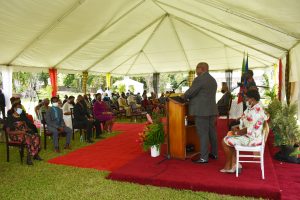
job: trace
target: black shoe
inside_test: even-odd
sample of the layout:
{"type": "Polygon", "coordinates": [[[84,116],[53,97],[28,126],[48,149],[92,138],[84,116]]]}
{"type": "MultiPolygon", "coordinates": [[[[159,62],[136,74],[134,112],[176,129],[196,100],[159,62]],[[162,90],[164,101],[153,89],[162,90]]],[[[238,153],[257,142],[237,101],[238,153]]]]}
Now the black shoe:
{"type": "Polygon", "coordinates": [[[218,156],[214,154],[210,153],[209,154],[209,158],[214,159],[218,159],[218,156]]]}
{"type": "Polygon", "coordinates": [[[27,159],[26,163],[28,164],[26,165],[33,165],[33,163],[30,156],[28,156],[27,159]]]}
{"type": "Polygon", "coordinates": [[[32,158],[35,160],[42,161],[43,159],[38,155],[36,155],[32,158]]]}
{"type": "Polygon", "coordinates": [[[206,160],[202,158],[201,158],[197,160],[193,160],[194,163],[201,164],[208,163],[208,160],[206,160]]]}

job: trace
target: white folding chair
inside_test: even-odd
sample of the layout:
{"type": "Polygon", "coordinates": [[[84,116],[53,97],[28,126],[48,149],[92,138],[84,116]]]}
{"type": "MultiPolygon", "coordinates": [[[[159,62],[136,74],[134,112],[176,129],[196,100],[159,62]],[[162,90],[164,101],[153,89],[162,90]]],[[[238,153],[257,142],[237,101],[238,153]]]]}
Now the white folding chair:
{"type": "Polygon", "coordinates": [[[265,121],[263,125],[262,138],[262,144],[258,146],[243,146],[237,145],[235,146],[236,152],[236,177],[238,177],[238,169],[239,163],[243,163],[241,162],[248,163],[260,163],[261,167],[262,177],[262,179],[265,179],[264,172],[264,152],[265,144],[269,131],[269,127],[267,121],[265,121]],[[259,158],[259,160],[240,160],[240,158],[259,158]],[[240,154],[240,152],[253,152],[253,154],[240,154]]]}

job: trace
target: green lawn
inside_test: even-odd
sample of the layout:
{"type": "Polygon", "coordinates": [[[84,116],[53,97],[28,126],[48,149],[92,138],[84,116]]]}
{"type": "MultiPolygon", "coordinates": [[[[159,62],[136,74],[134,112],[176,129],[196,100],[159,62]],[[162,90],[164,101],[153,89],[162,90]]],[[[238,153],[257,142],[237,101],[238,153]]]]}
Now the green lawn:
{"type": "MultiPolygon", "coordinates": [[[[53,200],[60,199],[122,199],[147,199],[151,200],[158,199],[213,199],[248,199],[250,198],[235,197],[213,194],[215,193],[196,192],[185,190],[178,190],[149,186],[113,181],[105,179],[109,172],[107,171],[100,171],[92,169],[86,169],[50,164],[46,162],[46,160],[68,153],[69,151],[64,150],[59,154],[54,153],[52,149],[52,144],[49,138],[48,143],[48,150],[41,150],[41,157],[45,159],[44,161],[34,161],[34,166],[29,166],[20,164],[20,160],[17,148],[11,148],[11,159],[9,163],[6,162],[6,149],[4,143],[0,143],[0,200],[11,199],[49,199],[53,200]]],[[[88,145],[85,143],[80,143],[78,136],[72,143],[73,150],[88,145]]],[[[66,138],[62,138],[60,146],[63,147],[66,138]]],[[[105,137],[111,137],[119,133],[115,133],[109,135],[105,134],[105,137]]]]}

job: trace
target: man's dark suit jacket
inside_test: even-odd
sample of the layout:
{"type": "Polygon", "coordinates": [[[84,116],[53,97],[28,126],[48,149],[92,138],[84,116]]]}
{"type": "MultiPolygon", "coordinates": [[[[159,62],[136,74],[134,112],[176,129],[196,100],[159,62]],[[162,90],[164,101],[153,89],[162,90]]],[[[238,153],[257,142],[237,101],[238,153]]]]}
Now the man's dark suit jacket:
{"type": "Polygon", "coordinates": [[[186,91],[184,95],[186,99],[189,99],[189,113],[190,115],[199,116],[214,116],[218,114],[216,102],[216,97],[217,83],[215,79],[207,72],[206,72],[201,75],[197,76],[194,80],[190,88],[186,91]]]}
{"type": "Polygon", "coordinates": [[[88,116],[89,116],[88,111],[87,113],[87,109],[84,105],[80,105],[80,103],[76,103],[73,110],[74,119],[75,123],[78,122],[86,121],[88,116]]]}
{"type": "Polygon", "coordinates": [[[224,94],[221,99],[217,102],[218,107],[219,115],[227,115],[229,111],[230,104],[231,98],[231,94],[229,91],[225,93],[224,94]]]}
{"type": "Polygon", "coordinates": [[[63,119],[63,113],[61,109],[57,108],[50,107],[47,111],[46,114],[46,118],[45,118],[47,125],[47,126],[52,127],[56,129],[62,127],[66,126],[65,125],[65,123],[63,119]],[[57,124],[57,120],[56,118],[54,109],[57,109],[58,114],[59,118],[59,122],[57,124]]]}

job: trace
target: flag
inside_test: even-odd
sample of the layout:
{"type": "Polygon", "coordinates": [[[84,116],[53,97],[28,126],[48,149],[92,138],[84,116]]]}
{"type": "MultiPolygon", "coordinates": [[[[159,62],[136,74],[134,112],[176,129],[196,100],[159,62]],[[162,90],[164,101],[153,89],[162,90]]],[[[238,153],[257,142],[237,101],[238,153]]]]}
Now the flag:
{"type": "Polygon", "coordinates": [[[282,61],[283,60],[279,59],[279,73],[278,77],[279,75],[278,79],[279,77],[278,84],[278,97],[279,101],[281,101],[281,97],[282,83],[282,61]]]}
{"type": "Polygon", "coordinates": [[[247,69],[248,72],[248,55],[247,53],[247,57],[245,61],[245,52],[244,52],[242,65],[241,76],[241,83],[242,83],[244,84],[240,86],[240,90],[238,96],[238,102],[237,102],[238,104],[242,102],[243,100],[243,94],[244,88],[246,84],[246,80],[244,76],[243,78],[243,76],[247,69]]]}

